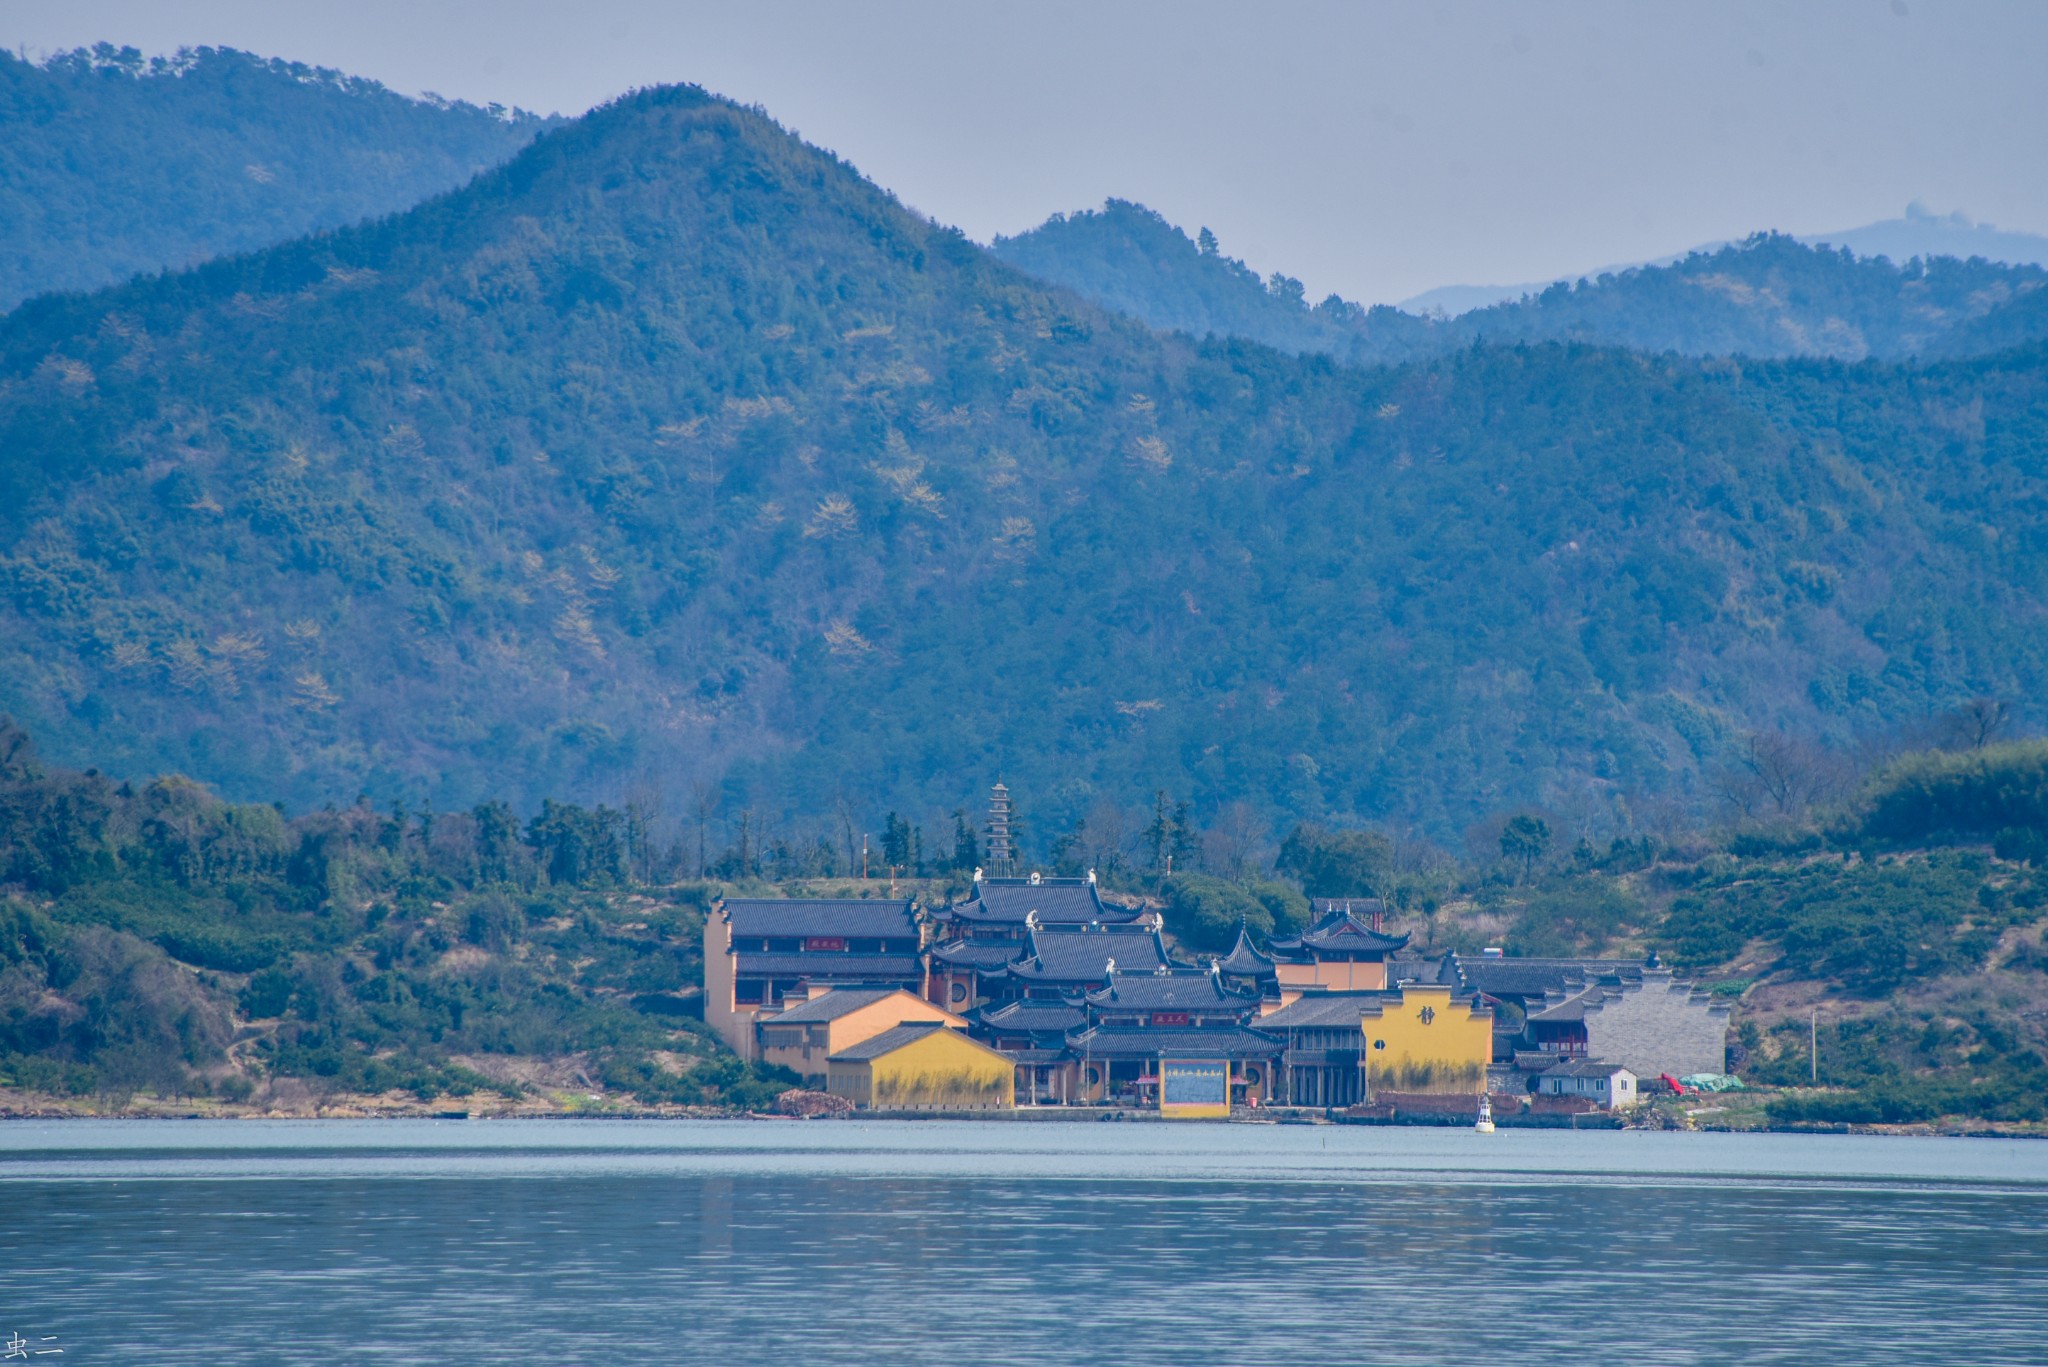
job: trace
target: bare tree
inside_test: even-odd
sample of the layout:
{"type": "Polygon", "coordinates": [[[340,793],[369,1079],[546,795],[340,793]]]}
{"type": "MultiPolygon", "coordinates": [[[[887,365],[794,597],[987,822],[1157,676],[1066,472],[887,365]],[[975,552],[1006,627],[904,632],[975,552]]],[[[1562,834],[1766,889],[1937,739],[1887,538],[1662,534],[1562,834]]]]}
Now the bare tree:
{"type": "Polygon", "coordinates": [[[1709,779],[1714,793],[1745,817],[1769,816],[1784,819],[1797,817],[1813,804],[1842,794],[1850,780],[1850,770],[1840,757],[1817,743],[1780,732],[1752,732],[1730,761],[1709,779]]]}
{"type": "Polygon", "coordinates": [[[1203,835],[1205,863],[1216,872],[1231,879],[1244,879],[1264,863],[1263,853],[1270,836],[1270,826],[1252,804],[1239,800],[1227,804],[1218,814],[1215,822],[1203,835]]]}
{"type": "Polygon", "coordinates": [[[1949,714],[1945,729],[1961,749],[1981,750],[2009,731],[2013,721],[2011,709],[2005,701],[1986,697],[1979,697],[1968,701],[1949,714]]]}
{"type": "Polygon", "coordinates": [[[1085,840],[1084,849],[1087,865],[1105,876],[1115,873],[1135,862],[1142,832],[1127,811],[1106,799],[1097,802],[1089,811],[1085,820],[1085,840]]]}
{"type": "Polygon", "coordinates": [[[708,828],[718,814],[722,798],[722,783],[709,778],[699,778],[691,786],[690,816],[696,831],[696,877],[701,880],[708,875],[708,828]]]}

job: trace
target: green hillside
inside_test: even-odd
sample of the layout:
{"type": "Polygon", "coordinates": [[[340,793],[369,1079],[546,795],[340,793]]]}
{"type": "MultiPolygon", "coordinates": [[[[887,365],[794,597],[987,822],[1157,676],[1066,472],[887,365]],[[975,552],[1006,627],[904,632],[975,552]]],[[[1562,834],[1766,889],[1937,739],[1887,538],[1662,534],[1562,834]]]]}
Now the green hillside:
{"type": "Polygon", "coordinates": [[[139,272],[178,268],[409,207],[511,156],[549,122],[526,113],[402,97],[368,80],[225,49],[204,48],[146,61],[137,51],[103,44],[34,62],[0,51],[0,313],[35,293],[102,288],[139,272]]]}
{"type": "Polygon", "coordinates": [[[1090,809],[1167,788],[1206,814],[1235,799],[1286,817],[1412,819],[1441,834],[1526,802],[1569,805],[1600,830],[1705,799],[1707,777],[1751,729],[1853,741],[1978,695],[2035,699],[2048,663],[2048,508],[2039,479],[2048,397],[2038,349],[1929,367],[1680,360],[1568,345],[1471,347],[1402,368],[1362,371],[1240,342],[1163,337],[1024,276],[753,113],[686,88],[637,94],[541,137],[511,163],[405,214],[89,297],[32,300],[0,327],[0,699],[59,760],[124,775],[185,772],[240,800],[474,802],[619,801],[628,788],[701,789],[728,814],[900,809],[933,829],[999,772],[1023,795],[1036,850],[1090,809]]]}
{"type": "Polygon", "coordinates": [[[2048,337],[2046,273],[2038,267],[1943,259],[1899,265],[1799,243],[1786,235],[1761,234],[1741,244],[1691,255],[1668,266],[1639,268],[1548,288],[1539,294],[1446,319],[1418,317],[1384,306],[1366,310],[1332,295],[1311,307],[1300,283],[1277,273],[1266,280],[1220,251],[1213,238],[1197,242],[1144,206],[1111,199],[1101,210],[1056,216],[1033,231],[993,243],[994,254],[1040,278],[1161,330],[1246,338],[1295,353],[1319,353],[1362,364],[1397,363],[1486,342],[1571,342],[1700,356],[1880,358],[1979,354],[2048,337]]]}
{"type": "MultiPolygon", "coordinates": [[[[758,1109],[794,1078],[742,1065],[704,1029],[696,1009],[703,910],[726,884],[693,881],[689,841],[663,842],[645,809],[547,803],[523,824],[502,802],[459,811],[352,806],[291,816],[269,805],[232,805],[177,777],[128,783],[42,764],[19,728],[0,720],[0,1109],[235,1106],[298,1111],[329,1104],[381,1109],[450,1103],[519,1111],[669,1103],[758,1109]]],[[[1658,953],[1735,1006],[1734,1059],[1749,1081],[1799,1089],[1817,1072],[1827,1091],[1770,1096],[1776,1120],[2048,1119],[2048,742],[1905,756],[1844,802],[1728,832],[1567,844],[1537,818],[1461,859],[1373,832],[1296,828],[1277,851],[1180,838],[1182,815],[1166,812],[1149,853],[1089,852],[1116,893],[1157,898],[1169,937],[1188,955],[1227,950],[1242,920],[1262,936],[1299,931],[1312,893],[1383,893],[1417,950],[1608,956],[1658,953]],[[1168,849],[1191,871],[1160,874],[1168,849]]],[[[957,896],[966,878],[958,866],[919,869],[928,882],[859,883],[834,851],[753,847],[737,822],[715,868],[752,894],[957,896]]]]}

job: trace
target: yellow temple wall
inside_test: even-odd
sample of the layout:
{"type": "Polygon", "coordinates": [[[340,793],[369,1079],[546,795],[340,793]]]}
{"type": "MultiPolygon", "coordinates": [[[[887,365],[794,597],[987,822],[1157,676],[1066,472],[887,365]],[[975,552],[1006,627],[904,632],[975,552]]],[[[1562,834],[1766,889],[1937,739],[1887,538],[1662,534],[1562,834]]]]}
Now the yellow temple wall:
{"type": "Polygon", "coordinates": [[[827,1090],[854,1101],[857,1106],[878,1109],[1011,1109],[1014,1105],[1015,1069],[1010,1059],[947,1028],[913,1041],[875,1060],[828,1063],[827,1090]]]}
{"type": "Polygon", "coordinates": [[[1387,965],[1383,962],[1327,962],[1310,964],[1280,964],[1275,967],[1279,984],[1283,991],[1317,987],[1330,990],[1384,990],[1387,986],[1387,965]]]}
{"type": "Polygon", "coordinates": [[[1410,984],[1403,988],[1398,1002],[1390,1000],[1375,1014],[1367,1013],[1363,1022],[1368,1087],[1371,1091],[1478,1095],[1485,1090],[1486,1069],[1492,1054],[1492,1019],[1490,1011],[1474,1011],[1468,999],[1454,999],[1448,986],[1410,984]]]}

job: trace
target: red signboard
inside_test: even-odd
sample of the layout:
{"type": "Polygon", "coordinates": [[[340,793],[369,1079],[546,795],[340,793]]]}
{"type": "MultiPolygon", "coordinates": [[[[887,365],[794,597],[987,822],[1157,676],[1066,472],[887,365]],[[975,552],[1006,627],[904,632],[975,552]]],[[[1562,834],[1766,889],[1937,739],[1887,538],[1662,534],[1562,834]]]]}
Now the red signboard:
{"type": "Polygon", "coordinates": [[[1150,1018],[1151,1025],[1155,1027],[1166,1026],[1185,1026],[1189,1024],[1189,1015],[1185,1012],[1153,1012],[1150,1018]]]}
{"type": "Polygon", "coordinates": [[[809,951],[846,951],[847,945],[845,937],[807,937],[804,942],[804,950],[809,951]]]}

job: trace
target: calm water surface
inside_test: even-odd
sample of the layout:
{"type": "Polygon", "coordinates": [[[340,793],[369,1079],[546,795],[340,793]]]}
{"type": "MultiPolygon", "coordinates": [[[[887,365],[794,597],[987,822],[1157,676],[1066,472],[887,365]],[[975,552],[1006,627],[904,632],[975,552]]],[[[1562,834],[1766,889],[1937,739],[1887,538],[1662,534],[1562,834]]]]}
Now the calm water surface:
{"type": "Polygon", "coordinates": [[[323,1363],[978,1364],[1529,1363],[2040,1363],[2048,1359],[2048,1144],[1940,1139],[1088,1124],[388,1121],[382,1122],[0,1122],[0,1336],[63,1349],[49,1364],[323,1363]]]}

